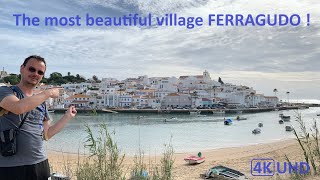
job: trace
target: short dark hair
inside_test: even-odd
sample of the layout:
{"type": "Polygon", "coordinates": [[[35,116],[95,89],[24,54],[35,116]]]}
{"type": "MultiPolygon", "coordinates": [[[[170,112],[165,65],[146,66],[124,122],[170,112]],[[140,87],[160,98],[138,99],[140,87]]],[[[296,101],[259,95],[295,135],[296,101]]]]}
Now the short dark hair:
{"type": "Polygon", "coordinates": [[[32,60],[32,58],[42,62],[45,64],[46,67],[46,62],[44,58],[40,56],[36,55],[32,55],[28,57],[24,60],[23,65],[26,66],[26,65],[31,58],[32,60]]]}

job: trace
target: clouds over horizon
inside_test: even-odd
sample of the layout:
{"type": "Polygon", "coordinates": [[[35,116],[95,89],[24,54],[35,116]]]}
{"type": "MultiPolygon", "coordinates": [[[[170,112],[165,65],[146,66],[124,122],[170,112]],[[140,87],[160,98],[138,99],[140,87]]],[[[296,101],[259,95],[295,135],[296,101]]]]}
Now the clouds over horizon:
{"type": "MultiPolygon", "coordinates": [[[[248,0],[211,1],[205,0],[190,0],[166,1],[150,0],[144,1],[132,0],[128,1],[102,0],[87,1],[61,0],[45,3],[41,1],[33,0],[27,3],[16,1],[4,1],[5,6],[0,7],[0,36],[2,60],[4,67],[11,72],[17,72],[20,64],[25,57],[31,54],[40,54],[48,60],[48,73],[58,71],[63,73],[70,72],[82,74],[90,78],[94,74],[100,77],[115,77],[121,79],[140,75],[157,76],[175,76],[193,74],[201,74],[205,69],[216,76],[224,76],[232,82],[238,82],[238,74],[244,74],[246,79],[252,77],[253,84],[263,88],[261,82],[272,77],[275,84],[291,87],[291,83],[284,85],[282,79],[284,74],[290,74],[297,79],[309,79],[311,72],[319,79],[320,64],[319,60],[320,54],[320,3],[316,1],[305,2],[296,0],[255,2],[248,0]],[[205,16],[210,13],[227,13],[256,14],[260,13],[311,14],[311,26],[289,27],[198,27],[192,30],[181,27],[140,28],[136,27],[111,28],[105,27],[98,28],[34,27],[15,27],[12,14],[18,12],[41,17],[49,15],[62,16],[69,16],[88,13],[98,16],[119,16],[130,13],[150,13],[162,15],[169,12],[185,16],[205,16]]],[[[314,86],[314,82],[309,82],[309,86],[314,86]]],[[[319,97],[314,92],[313,97],[319,97]]],[[[311,78],[311,81],[319,81],[311,78]]],[[[268,85],[273,88],[273,84],[268,85]]]]}

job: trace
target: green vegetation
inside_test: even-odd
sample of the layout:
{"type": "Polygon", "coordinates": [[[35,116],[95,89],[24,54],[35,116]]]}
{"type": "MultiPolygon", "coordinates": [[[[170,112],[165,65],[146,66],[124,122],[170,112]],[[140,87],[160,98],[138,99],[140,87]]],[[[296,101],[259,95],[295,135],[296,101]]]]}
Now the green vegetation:
{"type": "Polygon", "coordinates": [[[11,74],[8,76],[3,78],[3,81],[7,83],[10,83],[11,85],[15,85],[19,83],[20,81],[20,75],[15,74],[11,74]]]}
{"type": "Polygon", "coordinates": [[[84,162],[79,162],[76,175],[78,180],[91,180],[89,179],[100,180],[111,179],[118,180],[125,179],[123,170],[122,165],[125,155],[121,155],[116,143],[113,140],[110,133],[109,133],[106,124],[101,124],[99,132],[99,137],[95,138],[92,131],[88,125],[86,127],[86,131],[88,135],[86,142],[86,147],[89,148],[90,156],[89,158],[84,160],[84,162]]]}
{"type": "MultiPolygon", "coordinates": [[[[125,173],[128,168],[124,166],[123,162],[125,155],[120,153],[120,152],[115,141],[113,141],[111,134],[109,133],[106,125],[101,123],[99,131],[98,136],[99,137],[95,137],[90,127],[86,125],[87,138],[86,139],[86,144],[85,146],[89,151],[90,156],[82,161],[78,160],[77,169],[75,173],[76,179],[81,180],[121,180],[126,179],[126,175],[129,175],[130,180],[173,180],[173,163],[174,165],[173,154],[174,152],[171,143],[169,145],[165,145],[165,150],[159,164],[153,163],[150,161],[148,167],[144,162],[144,155],[140,150],[138,155],[134,159],[134,165],[131,169],[130,174],[125,173]]],[[[70,175],[70,171],[68,171],[70,175]]]]}
{"type": "Polygon", "coordinates": [[[173,157],[174,151],[172,146],[170,142],[167,146],[165,143],[165,149],[163,154],[160,160],[160,164],[154,163],[150,161],[149,162],[148,168],[147,167],[147,166],[144,162],[144,157],[141,151],[140,151],[138,155],[135,156],[134,161],[134,165],[131,172],[131,176],[130,180],[172,180],[174,179],[173,172],[174,166],[173,168],[174,163],[174,159],[173,157]],[[147,169],[149,170],[148,172],[147,169]]]}
{"type": "MultiPolygon", "coordinates": [[[[76,74],[76,76],[70,74],[72,73],[68,72],[68,75],[64,76],[60,73],[58,72],[54,72],[50,74],[49,77],[43,77],[41,83],[56,85],[59,85],[68,83],[72,83],[91,82],[101,82],[98,78],[98,77],[94,75],[93,78],[92,76],[93,81],[88,79],[87,81],[82,75],[76,74]]],[[[1,79],[2,82],[9,83],[12,85],[15,85],[19,83],[21,78],[21,76],[16,74],[10,74],[10,75],[1,79]]]]}
{"type": "MultiPolygon", "coordinates": [[[[316,119],[314,121],[312,127],[309,132],[308,131],[300,113],[297,113],[296,120],[299,124],[299,127],[301,132],[299,134],[294,128],[294,134],[298,142],[303,153],[304,160],[309,164],[310,168],[310,172],[306,174],[302,174],[294,173],[292,174],[291,179],[304,179],[308,177],[309,176],[315,176],[319,175],[320,156],[319,135],[319,130],[316,119]]],[[[286,157],[285,155],[286,160],[290,163],[291,162],[287,155],[286,157]]]]}

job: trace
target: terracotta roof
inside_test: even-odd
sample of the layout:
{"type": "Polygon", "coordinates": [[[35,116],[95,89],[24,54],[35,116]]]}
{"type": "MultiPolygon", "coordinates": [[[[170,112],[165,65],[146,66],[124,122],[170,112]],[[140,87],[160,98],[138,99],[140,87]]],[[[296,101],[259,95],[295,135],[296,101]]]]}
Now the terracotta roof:
{"type": "Polygon", "coordinates": [[[274,96],[265,96],[265,98],[276,99],[278,97],[274,96]]]}
{"type": "Polygon", "coordinates": [[[81,94],[78,94],[71,96],[66,99],[69,100],[76,98],[90,98],[90,96],[85,95],[81,94]]]}
{"type": "Polygon", "coordinates": [[[71,104],[75,104],[86,103],[90,101],[84,101],[86,100],[80,101],[76,100],[78,101],[72,101],[71,104]]]}
{"type": "Polygon", "coordinates": [[[171,93],[166,96],[179,96],[179,94],[177,93],[171,93]]]}

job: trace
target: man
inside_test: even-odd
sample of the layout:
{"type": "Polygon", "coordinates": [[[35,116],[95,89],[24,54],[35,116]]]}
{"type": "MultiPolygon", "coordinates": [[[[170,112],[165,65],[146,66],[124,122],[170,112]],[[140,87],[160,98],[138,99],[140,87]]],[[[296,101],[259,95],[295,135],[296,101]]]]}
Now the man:
{"type": "Polygon", "coordinates": [[[47,157],[43,141],[49,139],[57,133],[78,113],[72,105],[58,122],[51,126],[48,115],[48,111],[44,102],[49,98],[57,98],[59,95],[59,91],[63,88],[56,88],[48,89],[38,94],[34,95],[33,90],[43,77],[46,70],[46,63],[43,57],[37,56],[29,56],[20,67],[21,79],[18,85],[14,86],[14,89],[23,95],[23,98],[19,98],[15,95],[13,90],[9,87],[4,86],[0,87],[0,108],[8,112],[2,114],[0,117],[0,132],[11,128],[18,127],[21,121],[28,111],[26,119],[17,136],[17,154],[10,156],[4,156],[0,155],[0,179],[7,180],[47,180],[50,175],[50,171],[47,157]]]}

